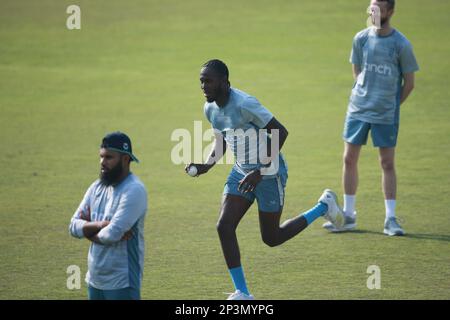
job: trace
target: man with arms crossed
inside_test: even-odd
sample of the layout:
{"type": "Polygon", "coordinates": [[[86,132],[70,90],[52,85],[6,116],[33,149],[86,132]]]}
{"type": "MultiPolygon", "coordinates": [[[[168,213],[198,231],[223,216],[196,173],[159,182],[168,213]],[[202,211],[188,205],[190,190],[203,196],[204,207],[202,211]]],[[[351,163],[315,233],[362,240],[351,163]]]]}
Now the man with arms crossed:
{"type": "Polygon", "coordinates": [[[399,120],[400,106],[407,98],[414,87],[414,72],[418,71],[418,66],[410,43],[403,34],[391,27],[390,20],[394,12],[395,0],[371,0],[369,10],[373,20],[378,19],[378,26],[370,27],[356,34],[353,40],[353,46],[350,60],[352,64],[355,83],[352,90],[346,118],[343,136],[345,143],[343,173],[344,201],[345,225],[340,229],[330,223],[325,223],[323,227],[332,232],[348,231],[356,227],[355,197],[357,189],[358,179],[357,163],[362,145],[366,144],[369,131],[371,135],[374,146],[379,148],[379,157],[382,170],[382,186],[385,198],[386,215],[383,232],[390,236],[403,235],[404,231],[398,223],[395,216],[396,196],[396,175],[394,163],[395,149],[399,127],[399,120]]]}
{"type": "Polygon", "coordinates": [[[88,253],[88,271],[86,275],[86,281],[88,285],[88,296],[90,300],[135,300],[140,299],[140,290],[143,271],[144,251],[144,220],[147,209],[147,193],[145,187],[138,177],[130,172],[130,161],[138,162],[137,158],[133,156],[131,142],[128,136],[120,132],[114,132],[105,136],[100,147],[100,163],[101,167],[100,178],[89,187],[82,201],[71,220],[69,228],[71,235],[77,238],[86,238],[92,242],[88,253]]]}

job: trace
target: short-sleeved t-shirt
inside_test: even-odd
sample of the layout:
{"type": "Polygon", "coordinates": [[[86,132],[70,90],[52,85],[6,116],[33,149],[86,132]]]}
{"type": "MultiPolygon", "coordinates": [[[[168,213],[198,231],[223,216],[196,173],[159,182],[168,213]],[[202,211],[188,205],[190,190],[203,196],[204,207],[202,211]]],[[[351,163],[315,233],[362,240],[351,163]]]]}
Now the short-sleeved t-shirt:
{"type": "Polygon", "coordinates": [[[348,115],[356,119],[370,123],[381,124],[393,124],[398,122],[398,111],[402,86],[402,79],[404,74],[414,72],[419,70],[413,51],[412,46],[405,36],[398,31],[394,29],[392,33],[387,36],[379,36],[372,26],[356,34],[353,40],[353,45],[351,53],[350,62],[355,65],[359,66],[361,71],[353,87],[350,98],[348,109],[348,115]]]}
{"type": "Polygon", "coordinates": [[[104,186],[99,179],[90,186],[78,208],[73,215],[69,228],[71,234],[75,237],[80,238],[84,237],[83,232],[83,227],[86,221],[80,218],[80,213],[89,210],[91,214],[91,221],[110,221],[109,225],[101,230],[97,235],[102,244],[92,242],[88,253],[88,271],[86,275],[86,282],[94,288],[102,290],[114,290],[129,287],[140,289],[144,263],[144,221],[147,211],[147,193],[145,187],[138,177],[131,173],[117,186],[104,186]],[[132,229],[133,237],[126,241],[121,241],[122,234],[132,229]]]}
{"type": "Polygon", "coordinates": [[[220,107],[214,102],[206,102],[204,106],[204,112],[206,117],[214,129],[221,132],[224,137],[227,144],[234,153],[236,161],[236,169],[243,174],[247,173],[262,166],[260,150],[266,155],[267,142],[270,140],[266,132],[260,134],[259,130],[265,127],[273,117],[272,113],[268,110],[254,97],[244,92],[231,87],[229,98],[227,103],[224,107],[220,107]]]}

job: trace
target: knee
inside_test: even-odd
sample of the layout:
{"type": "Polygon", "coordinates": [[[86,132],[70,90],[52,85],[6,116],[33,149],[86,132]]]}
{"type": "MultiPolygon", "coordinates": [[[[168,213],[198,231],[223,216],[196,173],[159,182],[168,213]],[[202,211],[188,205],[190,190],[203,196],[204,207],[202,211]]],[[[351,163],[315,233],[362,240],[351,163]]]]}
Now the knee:
{"type": "Polygon", "coordinates": [[[217,223],[216,226],[217,232],[220,234],[225,234],[230,232],[234,232],[236,228],[234,225],[229,222],[225,220],[220,219],[217,223]]]}
{"type": "Polygon", "coordinates": [[[380,159],[380,163],[383,170],[384,171],[393,171],[395,167],[394,166],[394,161],[391,159],[382,159],[384,158],[380,159]]]}
{"type": "Polygon", "coordinates": [[[276,237],[271,235],[272,236],[270,236],[263,234],[262,237],[263,242],[268,246],[271,247],[275,247],[279,245],[280,244],[276,237]]]}

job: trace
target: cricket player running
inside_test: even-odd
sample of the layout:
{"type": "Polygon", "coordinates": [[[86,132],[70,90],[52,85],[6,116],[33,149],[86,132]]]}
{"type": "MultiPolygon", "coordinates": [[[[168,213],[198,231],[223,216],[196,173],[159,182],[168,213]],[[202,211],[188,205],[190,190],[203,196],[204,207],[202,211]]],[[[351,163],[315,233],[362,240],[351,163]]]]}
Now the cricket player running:
{"type": "Polygon", "coordinates": [[[382,184],[385,200],[385,214],[384,233],[390,236],[403,235],[404,231],[397,221],[395,216],[397,182],[394,162],[395,150],[399,128],[400,105],[406,100],[414,87],[414,73],[419,69],[410,43],[403,34],[391,27],[390,20],[394,13],[395,0],[371,0],[369,10],[375,25],[361,31],[354,38],[350,61],[352,65],[355,82],[351,94],[346,117],[343,137],[345,144],[343,159],[343,178],[345,223],[342,228],[338,228],[330,223],[325,223],[323,227],[333,232],[352,230],[356,227],[355,199],[358,182],[358,173],[357,164],[362,144],[366,144],[370,130],[374,147],[379,147],[379,157],[382,170],[382,184]]]}
{"type": "Polygon", "coordinates": [[[105,136],[100,147],[100,163],[101,167],[100,178],[89,187],[82,201],[71,220],[69,228],[71,235],[77,238],[86,238],[92,242],[88,253],[88,271],[86,277],[86,281],[88,285],[88,296],[90,300],[135,300],[140,299],[140,290],[143,271],[144,251],[144,220],[147,209],[147,195],[146,188],[136,175],[130,172],[130,161],[139,162],[132,152],[131,142],[128,136],[120,132],[114,132],[105,136]]]}
{"type": "Polygon", "coordinates": [[[197,168],[197,176],[207,173],[224,154],[228,145],[235,155],[235,163],[229,175],[224,188],[221,208],[217,228],[224,256],[236,291],[229,296],[227,300],[248,300],[253,298],[248,289],[240,259],[240,252],[236,235],[236,229],[240,221],[255,200],[258,204],[261,235],[264,243],[271,247],[277,246],[292,238],[321,216],[338,226],[342,226],[344,218],[342,210],[338,205],[336,195],[330,190],[325,190],[314,208],[292,219],[285,221],[280,227],[280,220],[284,202],[284,192],[287,180],[287,166],[283,156],[279,152],[287,137],[289,131],[255,98],[242,91],[231,87],[228,79],[229,73],[227,66],[221,60],[211,60],[203,65],[200,75],[201,88],[206,99],[204,114],[216,132],[214,146],[205,164],[188,164],[185,169],[187,173],[192,165],[197,168]],[[272,148],[275,144],[279,148],[272,148]]]}

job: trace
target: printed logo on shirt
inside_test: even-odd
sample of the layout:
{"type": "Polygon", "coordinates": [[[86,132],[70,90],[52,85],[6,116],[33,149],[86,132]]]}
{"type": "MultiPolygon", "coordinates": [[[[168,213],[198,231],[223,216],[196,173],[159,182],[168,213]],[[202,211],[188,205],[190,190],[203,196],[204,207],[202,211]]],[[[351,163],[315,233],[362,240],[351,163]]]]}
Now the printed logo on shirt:
{"type": "Polygon", "coordinates": [[[390,67],[386,65],[382,65],[370,64],[366,63],[365,65],[365,69],[370,72],[374,72],[380,74],[390,76],[392,76],[392,71],[390,67]]]}

